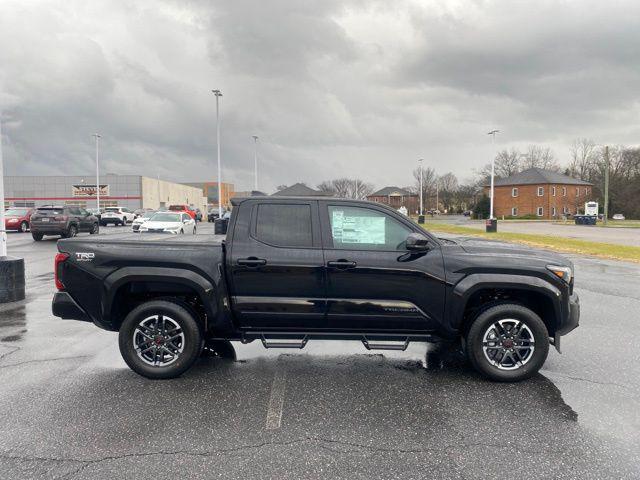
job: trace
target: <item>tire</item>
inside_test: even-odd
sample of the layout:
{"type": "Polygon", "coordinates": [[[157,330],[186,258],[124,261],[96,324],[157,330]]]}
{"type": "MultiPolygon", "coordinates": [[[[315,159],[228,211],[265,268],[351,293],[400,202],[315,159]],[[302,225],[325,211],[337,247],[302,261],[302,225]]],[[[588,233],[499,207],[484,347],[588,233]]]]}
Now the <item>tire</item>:
{"type": "Polygon", "coordinates": [[[99,232],[99,225],[98,223],[94,223],[91,231],[90,232],[91,235],[98,234],[99,232]]]}
{"type": "Polygon", "coordinates": [[[184,235],[182,234],[184,234],[184,230],[181,229],[180,234],[184,235]]]}
{"type": "Polygon", "coordinates": [[[32,237],[34,240],[35,241],[40,241],[42,240],[44,235],[40,233],[36,233],[32,232],[32,237]]]}
{"type": "Polygon", "coordinates": [[[470,362],[477,371],[490,380],[502,382],[516,382],[529,378],[538,372],[546,360],[549,348],[549,335],[545,324],[535,312],[521,305],[508,303],[493,306],[481,312],[473,322],[466,337],[466,352],[470,362]],[[515,334],[516,325],[523,325],[519,328],[520,334],[515,334]],[[496,326],[497,322],[503,322],[499,332],[496,326]],[[482,343],[488,338],[486,350],[482,343]],[[504,335],[503,339],[497,335],[504,335]]]}
{"type": "Polygon", "coordinates": [[[24,222],[21,222],[19,230],[22,233],[26,233],[28,230],[29,226],[27,222],[23,221],[24,222]]]}
{"type": "Polygon", "coordinates": [[[62,238],[72,238],[76,236],[78,231],[76,226],[72,224],[73,225],[70,225],[67,231],[67,232],[62,235],[62,238]]]}
{"type": "Polygon", "coordinates": [[[178,377],[190,368],[200,355],[204,344],[201,328],[190,311],[178,303],[162,300],[153,300],[140,305],[130,312],[122,323],[119,333],[119,347],[123,359],[132,370],[142,376],[152,379],[168,379],[178,377]],[[146,348],[149,343],[144,343],[145,336],[139,332],[152,322],[160,315],[165,319],[165,324],[174,329],[178,327],[182,337],[177,344],[169,343],[163,343],[170,349],[181,345],[182,349],[175,357],[157,365],[151,365],[149,356],[153,356],[152,351],[145,354],[139,354],[134,343],[138,342],[139,348],[146,348]],[[137,340],[134,341],[134,334],[137,340]]]}

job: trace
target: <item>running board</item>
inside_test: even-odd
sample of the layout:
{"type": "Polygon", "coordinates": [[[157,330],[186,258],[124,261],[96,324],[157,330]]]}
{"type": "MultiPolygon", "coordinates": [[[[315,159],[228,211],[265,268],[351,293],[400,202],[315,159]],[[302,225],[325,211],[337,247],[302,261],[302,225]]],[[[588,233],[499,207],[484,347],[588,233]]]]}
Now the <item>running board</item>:
{"type": "Polygon", "coordinates": [[[286,339],[288,338],[269,339],[262,335],[261,340],[263,345],[265,349],[276,348],[283,348],[302,349],[306,346],[308,339],[307,335],[302,338],[294,338],[286,339]]]}
{"type": "Polygon", "coordinates": [[[410,342],[408,337],[401,341],[375,340],[371,340],[366,337],[363,337],[362,342],[367,350],[386,350],[405,351],[407,348],[410,342]]]}

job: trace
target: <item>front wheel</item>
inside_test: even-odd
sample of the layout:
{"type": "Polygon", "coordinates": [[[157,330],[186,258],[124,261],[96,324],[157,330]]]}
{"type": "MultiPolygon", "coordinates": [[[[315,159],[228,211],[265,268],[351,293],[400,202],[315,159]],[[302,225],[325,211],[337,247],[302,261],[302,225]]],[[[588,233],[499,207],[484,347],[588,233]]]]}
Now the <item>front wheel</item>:
{"type": "Polygon", "coordinates": [[[99,233],[99,227],[98,223],[94,223],[90,232],[90,234],[94,235],[99,233]]]}
{"type": "Polygon", "coordinates": [[[196,320],[190,312],[179,304],[162,300],[145,302],[130,312],[125,319],[119,331],[119,344],[121,355],[129,367],[138,374],[151,379],[166,379],[178,377],[192,366],[201,353],[204,344],[201,330],[196,320]]]}
{"type": "Polygon", "coordinates": [[[29,227],[28,223],[24,221],[20,223],[20,232],[22,233],[26,233],[29,227]]]}
{"type": "Polygon", "coordinates": [[[532,376],[539,371],[547,358],[549,347],[549,336],[546,326],[536,313],[522,305],[505,303],[491,307],[481,313],[473,322],[466,338],[466,351],[469,359],[476,370],[486,377],[494,381],[511,382],[523,380],[532,376]]]}

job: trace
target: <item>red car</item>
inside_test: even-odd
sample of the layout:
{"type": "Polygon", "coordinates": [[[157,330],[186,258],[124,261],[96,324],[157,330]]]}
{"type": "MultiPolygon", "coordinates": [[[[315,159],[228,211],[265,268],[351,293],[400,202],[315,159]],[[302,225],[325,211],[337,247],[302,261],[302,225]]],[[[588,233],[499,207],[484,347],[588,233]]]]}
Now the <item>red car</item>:
{"type": "Polygon", "coordinates": [[[31,208],[13,207],[5,211],[5,230],[9,231],[10,230],[19,231],[24,233],[28,231],[31,216],[35,209],[31,208]]]}
{"type": "Polygon", "coordinates": [[[178,212],[183,212],[189,214],[195,221],[196,217],[196,211],[189,206],[187,205],[172,205],[170,206],[169,207],[169,211],[178,212]]]}

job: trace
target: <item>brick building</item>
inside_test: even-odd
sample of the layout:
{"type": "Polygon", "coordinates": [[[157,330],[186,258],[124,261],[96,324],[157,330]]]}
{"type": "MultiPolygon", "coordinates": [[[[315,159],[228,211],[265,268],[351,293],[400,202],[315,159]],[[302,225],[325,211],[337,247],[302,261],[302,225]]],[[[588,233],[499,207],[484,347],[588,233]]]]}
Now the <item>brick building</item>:
{"type": "MultiPolygon", "coordinates": [[[[593,199],[592,194],[592,183],[580,180],[555,172],[538,168],[531,168],[506,178],[495,180],[494,185],[495,198],[494,203],[494,214],[496,218],[533,216],[546,219],[560,218],[564,215],[582,213],[584,209],[584,203],[593,199]]],[[[484,185],[486,195],[490,196],[490,185],[484,185]]]]}
{"type": "Polygon", "coordinates": [[[407,208],[408,213],[413,214],[417,213],[419,208],[419,195],[408,190],[393,186],[388,187],[385,187],[367,196],[367,200],[385,204],[397,209],[403,206],[407,208]]]}

